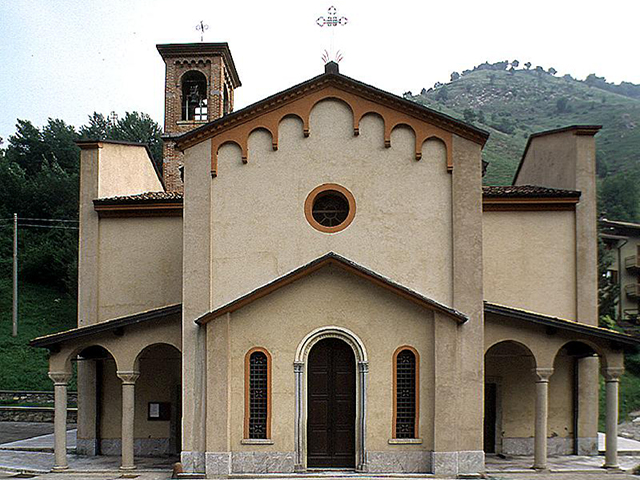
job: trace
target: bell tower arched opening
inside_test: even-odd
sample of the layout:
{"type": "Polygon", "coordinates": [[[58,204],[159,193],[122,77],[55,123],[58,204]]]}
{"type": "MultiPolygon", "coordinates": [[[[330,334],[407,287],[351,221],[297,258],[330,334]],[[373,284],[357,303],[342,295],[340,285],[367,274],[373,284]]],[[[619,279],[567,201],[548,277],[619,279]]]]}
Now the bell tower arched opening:
{"type": "Polygon", "coordinates": [[[196,70],[192,70],[183,75],[181,81],[181,90],[182,94],[181,99],[181,117],[182,121],[207,121],[208,117],[207,79],[204,74],[196,70]]]}

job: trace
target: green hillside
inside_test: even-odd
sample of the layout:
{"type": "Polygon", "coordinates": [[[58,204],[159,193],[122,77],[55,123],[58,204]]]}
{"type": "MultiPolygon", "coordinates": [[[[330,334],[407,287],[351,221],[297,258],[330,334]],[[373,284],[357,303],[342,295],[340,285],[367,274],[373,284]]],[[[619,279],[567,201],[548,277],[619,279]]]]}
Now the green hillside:
{"type": "Polygon", "coordinates": [[[597,155],[598,175],[602,178],[625,172],[640,170],[640,99],[611,92],[603,88],[611,89],[617,86],[600,81],[579,81],[567,76],[559,78],[541,69],[531,70],[506,70],[503,61],[501,66],[484,64],[471,71],[466,71],[462,76],[452,75],[456,79],[444,85],[438,84],[433,88],[416,95],[407,92],[404,97],[475,125],[489,131],[491,135],[483,154],[485,160],[490,162],[485,179],[485,184],[510,184],[529,135],[536,132],[574,124],[595,124],[604,125],[597,137],[597,155]]]}
{"type": "Polygon", "coordinates": [[[48,369],[48,353],[45,349],[29,347],[28,342],[33,338],[76,327],[76,301],[73,296],[63,293],[59,289],[49,286],[26,283],[21,283],[19,287],[19,316],[18,337],[12,337],[12,289],[11,278],[2,278],[0,282],[0,390],[53,390],[53,384],[47,375],[48,369]]]}

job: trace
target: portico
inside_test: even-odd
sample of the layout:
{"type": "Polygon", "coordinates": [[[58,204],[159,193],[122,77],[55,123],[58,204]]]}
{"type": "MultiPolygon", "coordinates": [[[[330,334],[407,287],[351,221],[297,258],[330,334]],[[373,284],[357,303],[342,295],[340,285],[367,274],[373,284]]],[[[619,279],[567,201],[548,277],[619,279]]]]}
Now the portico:
{"type": "Polygon", "coordinates": [[[135,470],[135,455],[152,455],[179,454],[180,413],[177,402],[180,395],[180,334],[179,321],[181,309],[178,305],[117,319],[97,325],[84,327],[38,339],[32,344],[50,349],[50,377],[54,383],[55,399],[54,451],[55,459],[54,472],[68,469],[66,440],[67,396],[68,383],[73,374],[72,363],[85,370],[83,397],[79,401],[78,452],[90,455],[121,455],[121,470],[135,470]],[[136,434],[142,423],[148,423],[147,432],[143,438],[136,434]],[[154,405],[174,405],[166,412],[164,406],[158,406],[158,419],[151,418],[156,414],[154,405]],[[153,333],[149,332],[149,322],[154,324],[153,333]]]}

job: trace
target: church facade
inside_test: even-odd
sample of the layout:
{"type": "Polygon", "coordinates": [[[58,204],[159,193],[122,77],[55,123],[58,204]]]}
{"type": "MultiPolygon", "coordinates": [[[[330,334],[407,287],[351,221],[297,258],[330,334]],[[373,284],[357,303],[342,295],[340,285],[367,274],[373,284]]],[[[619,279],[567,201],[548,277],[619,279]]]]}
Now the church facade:
{"type": "Polygon", "coordinates": [[[233,91],[241,84],[227,44],[158,45],[166,66],[164,176],[158,173],[145,146],[107,141],[81,141],[80,235],[78,328],[34,340],[31,344],[50,349],[50,373],[56,392],[56,470],[67,469],[65,435],[67,384],[76,366],[78,378],[78,451],[88,455],[122,455],[122,470],[135,469],[135,456],[179,454],[185,471],[217,476],[253,473],[287,473],[339,468],[360,472],[463,474],[484,472],[485,454],[535,455],[534,468],[545,469],[548,454],[597,454],[599,374],[605,377],[607,405],[607,467],[616,467],[617,394],[625,347],[636,343],[635,338],[598,327],[595,162],[595,126],[574,126],[534,135],[529,140],[512,186],[483,187],[481,153],[489,133],[341,74],[336,63],[328,63],[323,74],[234,112],[233,91]]]}

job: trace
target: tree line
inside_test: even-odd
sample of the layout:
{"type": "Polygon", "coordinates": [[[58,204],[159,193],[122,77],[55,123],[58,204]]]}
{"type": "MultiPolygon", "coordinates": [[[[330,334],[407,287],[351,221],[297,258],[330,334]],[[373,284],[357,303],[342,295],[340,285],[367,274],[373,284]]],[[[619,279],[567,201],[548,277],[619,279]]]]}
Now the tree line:
{"type": "Polygon", "coordinates": [[[128,112],[120,119],[93,112],[88,118],[88,122],[77,129],[59,119],[49,119],[44,126],[38,127],[28,120],[18,120],[15,133],[5,142],[0,137],[0,276],[11,276],[13,231],[12,214],[17,213],[20,219],[19,224],[19,275],[22,280],[55,286],[64,291],[75,293],[77,286],[77,265],[78,237],[77,222],[78,218],[80,150],[74,142],[78,140],[118,140],[144,143],[149,146],[154,161],[161,169],[162,163],[162,144],[160,127],[149,115],[137,112],[128,112]],[[59,222],[45,221],[54,218],[59,222]]]}

